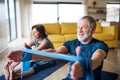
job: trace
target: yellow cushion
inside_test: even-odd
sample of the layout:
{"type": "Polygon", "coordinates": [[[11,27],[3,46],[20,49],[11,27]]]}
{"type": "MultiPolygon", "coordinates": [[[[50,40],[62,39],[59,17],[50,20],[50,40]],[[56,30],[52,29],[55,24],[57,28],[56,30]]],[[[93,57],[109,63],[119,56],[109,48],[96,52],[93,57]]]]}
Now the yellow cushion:
{"type": "Polygon", "coordinates": [[[63,43],[62,43],[58,42],[60,43],[55,43],[53,44],[55,48],[57,48],[63,45],[63,43]]]}
{"type": "Polygon", "coordinates": [[[65,39],[66,41],[76,39],[77,38],[77,34],[67,34],[69,35],[65,35],[65,39]]]}
{"type": "Polygon", "coordinates": [[[46,24],[48,23],[42,25],[46,26],[45,27],[47,34],[60,34],[60,27],[59,23],[50,23],[46,24]]]}
{"type": "Polygon", "coordinates": [[[63,35],[48,35],[48,38],[53,42],[64,42],[65,40],[63,35]]]}
{"type": "Polygon", "coordinates": [[[101,33],[102,31],[101,22],[96,22],[96,28],[95,33],[101,33]]]}
{"type": "Polygon", "coordinates": [[[62,22],[61,25],[61,33],[64,34],[76,34],[77,30],[77,23],[68,23],[62,22]]]}
{"type": "Polygon", "coordinates": [[[103,28],[103,32],[104,34],[108,34],[117,35],[116,33],[119,31],[116,30],[118,30],[116,26],[111,26],[107,27],[101,27],[103,28]]]}
{"type": "Polygon", "coordinates": [[[102,34],[93,34],[93,37],[100,40],[114,40],[115,38],[115,36],[111,34],[104,34],[100,33],[102,34]]]}

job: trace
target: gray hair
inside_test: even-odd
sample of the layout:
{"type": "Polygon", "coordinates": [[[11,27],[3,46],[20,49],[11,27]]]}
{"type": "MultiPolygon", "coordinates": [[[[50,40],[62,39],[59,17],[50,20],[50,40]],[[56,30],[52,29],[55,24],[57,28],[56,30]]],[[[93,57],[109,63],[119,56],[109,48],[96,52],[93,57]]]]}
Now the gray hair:
{"type": "Polygon", "coordinates": [[[93,29],[94,28],[96,27],[96,22],[94,18],[90,16],[85,16],[80,19],[87,19],[89,21],[88,26],[93,29]]]}

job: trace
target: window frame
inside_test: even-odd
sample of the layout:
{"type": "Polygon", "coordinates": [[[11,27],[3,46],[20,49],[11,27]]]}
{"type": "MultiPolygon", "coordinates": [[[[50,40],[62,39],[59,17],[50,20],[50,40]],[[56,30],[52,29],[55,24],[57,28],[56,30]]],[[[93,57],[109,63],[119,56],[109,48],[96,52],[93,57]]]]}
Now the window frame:
{"type": "Polygon", "coordinates": [[[10,5],[10,0],[6,0],[6,4],[7,14],[6,16],[8,17],[8,42],[10,42],[16,39],[17,37],[17,24],[16,11],[16,0],[13,0],[14,12],[14,21],[15,25],[14,23],[15,27],[14,25],[15,30],[13,31],[15,31],[15,35],[13,39],[12,36],[13,38],[12,33],[12,22],[11,17],[10,13],[11,15],[10,11],[10,7],[9,3],[10,5]]]}

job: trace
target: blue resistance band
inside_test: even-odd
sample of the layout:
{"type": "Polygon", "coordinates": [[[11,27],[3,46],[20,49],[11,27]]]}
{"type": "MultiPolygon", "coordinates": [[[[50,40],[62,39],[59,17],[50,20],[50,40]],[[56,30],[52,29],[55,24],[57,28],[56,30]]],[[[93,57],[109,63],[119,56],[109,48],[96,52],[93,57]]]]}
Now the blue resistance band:
{"type": "MultiPolygon", "coordinates": [[[[32,55],[28,53],[24,52],[22,59],[21,66],[21,80],[22,80],[23,76],[22,73],[25,72],[30,72],[30,60],[32,59],[32,55]]],[[[27,46],[27,49],[33,49],[31,47],[27,46]]]]}
{"type": "Polygon", "coordinates": [[[24,52],[21,64],[21,72],[30,72],[30,60],[32,59],[32,55],[28,53],[24,52]]]}
{"type": "Polygon", "coordinates": [[[31,66],[29,64],[29,60],[31,60],[32,56],[31,54],[35,54],[43,56],[50,57],[54,58],[59,59],[70,61],[75,61],[73,62],[77,61],[80,62],[82,66],[83,72],[85,72],[86,80],[94,80],[93,75],[91,64],[91,60],[90,59],[86,59],[84,58],[83,60],[83,57],[79,56],[68,55],[55,53],[48,52],[35,50],[29,49],[23,49],[20,51],[24,52],[25,56],[24,54],[22,62],[26,62],[21,66],[24,67],[22,71],[24,72],[28,71],[26,72],[29,72],[29,69],[27,68],[31,68],[27,66],[31,66]],[[84,61],[86,66],[83,66],[83,65],[84,61]],[[85,67],[87,68],[84,68],[85,67]],[[88,70],[85,70],[86,69],[88,70]]]}
{"type": "MultiPolygon", "coordinates": [[[[32,59],[32,55],[28,53],[24,52],[22,59],[21,66],[21,72],[30,72],[30,60],[32,59]]],[[[26,49],[33,49],[30,47],[28,45],[26,49]]]]}

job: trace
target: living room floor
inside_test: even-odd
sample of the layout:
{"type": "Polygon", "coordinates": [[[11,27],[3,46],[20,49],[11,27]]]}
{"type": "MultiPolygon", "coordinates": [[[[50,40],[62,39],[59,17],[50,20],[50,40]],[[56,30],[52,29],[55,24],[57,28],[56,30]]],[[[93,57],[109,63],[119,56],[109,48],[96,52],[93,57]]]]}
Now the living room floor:
{"type": "MultiPolygon", "coordinates": [[[[105,71],[117,73],[119,74],[119,76],[117,80],[120,80],[120,42],[119,40],[119,44],[118,48],[110,49],[109,50],[108,55],[104,62],[103,69],[105,71]]],[[[4,74],[3,71],[3,67],[7,61],[7,58],[6,60],[5,56],[7,53],[9,51],[23,48],[24,43],[30,40],[26,38],[20,38],[22,39],[17,39],[9,44],[9,48],[8,49],[1,53],[0,54],[0,75],[4,74]]],[[[67,74],[69,65],[69,63],[65,65],[64,66],[57,70],[49,76],[44,79],[45,80],[60,80],[64,78],[67,74]]]]}

